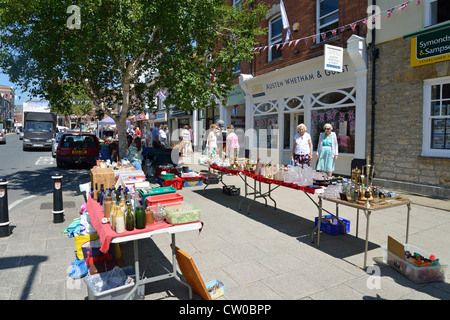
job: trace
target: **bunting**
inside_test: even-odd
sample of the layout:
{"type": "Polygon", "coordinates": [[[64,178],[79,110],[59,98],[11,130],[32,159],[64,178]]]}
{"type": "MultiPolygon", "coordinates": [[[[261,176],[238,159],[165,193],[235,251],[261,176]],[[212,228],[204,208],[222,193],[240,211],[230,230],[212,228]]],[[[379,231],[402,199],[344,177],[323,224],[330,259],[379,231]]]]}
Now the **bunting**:
{"type": "MultiPolygon", "coordinates": [[[[372,16],[364,18],[346,25],[341,26],[331,30],[316,34],[310,35],[306,37],[294,40],[289,41],[290,31],[289,27],[287,25],[287,17],[286,12],[282,13],[283,23],[283,28],[287,29],[287,33],[285,42],[277,45],[278,48],[282,44],[284,48],[286,44],[289,44],[289,48],[293,43],[295,48],[300,40],[303,40],[308,47],[309,43],[309,40],[312,39],[312,43],[315,43],[318,37],[322,38],[325,42],[328,31],[333,35],[337,35],[338,32],[343,32],[350,27],[355,34],[356,28],[360,23],[364,27],[366,27],[370,17],[373,23],[382,17],[381,16],[385,14],[387,20],[391,17],[396,9],[401,12],[412,2],[417,1],[416,6],[421,5],[422,1],[420,0],[411,0],[413,1],[408,1],[372,16]]],[[[260,46],[252,49],[252,51],[257,51],[266,50],[269,46],[260,46]]],[[[282,10],[284,10],[284,5],[281,0],[279,5],[282,5],[282,10]]],[[[268,48],[271,49],[272,45],[268,48]]]]}

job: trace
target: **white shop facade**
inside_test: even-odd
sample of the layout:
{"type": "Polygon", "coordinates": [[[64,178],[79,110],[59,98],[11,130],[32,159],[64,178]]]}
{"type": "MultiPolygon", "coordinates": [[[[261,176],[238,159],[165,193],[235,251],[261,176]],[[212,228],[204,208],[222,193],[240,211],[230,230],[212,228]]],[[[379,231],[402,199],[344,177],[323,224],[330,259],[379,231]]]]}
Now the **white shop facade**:
{"type": "Polygon", "coordinates": [[[245,93],[245,106],[246,148],[247,154],[251,159],[286,164],[291,160],[293,138],[297,130],[297,124],[304,123],[307,127],[307,131],[312,137],[314,153],[312,167],[316,164],[315,152],[317,148],[319,135],[325,123],[331,123],[339,139],[339,156],[335,166],[335,174],[350,175],[352,163],[356,160],[363,161],[366,157],[366,149],[367,129],[366,125],[367,83],[367,60],[365,38],[353,36],[348,41],[348,45],[344,52],[343,69],[341,73],[324,70],[324,56],[319,57],[255,77],[248,75],[240,75],[240,84],[245,93]]]}

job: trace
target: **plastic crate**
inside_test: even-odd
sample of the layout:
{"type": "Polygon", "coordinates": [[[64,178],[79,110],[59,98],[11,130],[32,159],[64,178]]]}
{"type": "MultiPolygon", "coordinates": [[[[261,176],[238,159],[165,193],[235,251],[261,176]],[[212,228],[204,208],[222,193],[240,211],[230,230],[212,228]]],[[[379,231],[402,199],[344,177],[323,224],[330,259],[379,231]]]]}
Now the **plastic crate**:
{"type": "MultiPolygon", "coordinates": [[[[415,283],[423,283],[440,282],[445,281],[446,274],[448,271],[449,264],[445,261],[439,258],[439,265],[435,266],[423,267],[416,266],[405,260],[405,257],[399,257],[393,253],[387,250],[387,245],[382,246],[383,252],[383,262],[389,265],[407,278],[415,283]]],[[[430,257],[431,254],[411,244],[404,244],[405,251],[409,251],[412,253],[417,253],[426,258],[430,257]]]]}
{"type": "Polygon", "coordinates": [[[165,218],[169,224],[182,224],[200,221],[201,209],[198,205],[192,204],[184,203],[179,205],[173,206],[165,206],[165,218]]]}
{"type": "MultiPolygon", "coordinates": [[[[88,300],[123,300],[126,296],[134,287],[136,283],[127,284],[111,289],[99,292],[95,289],[94,283],[106,275],[111,273],[113,271],[109,271],[88,276],[83,279],[87,285],[88,291],[88,300]]],[[[145,296],[145,286],[139,286],[137,290],[130,296],[130,300],[141,299],[145,296]]],[[[128,266],[121,269],[127,274],[125,275],[132,277],[135,281],[135,270],[133,266],[128,266]]]]}
{"type": "Polygon", "coordinates": [[[224,193],[228,195],[239,195],[240,193],[240,188],[237,188],[233,185],[229,185],[231,186],[223,186],[222,191],[224,193]]]}
{"type": "Polygon", "coordinates": [[[169,194],[165,194],[159,195],[146,197],[146,200],[147,206],[153,206],[157,204],[157,203],[161,203],[164,205],[177,202],[182,202],[183,200],[183,195],[182,195],[178,193],[167,193],[169,194]]]}
{"type": "Polygon", "coordinates": [[[205,175],[203,179],[203,183],[208,185],[213,184],[219,184],[220,181],[217,175],[209,174],[210,175],[205,175]]]}
{"type": "Polygon", "coordinates": [[[148,188],[148,190],[142,189],[138,189],[141,196],[145,197],[149,196],[162,195],[160,194],[174,193],[178,190],[171,186],[168,187],[152,188],[148,188]]]}
{"type": "MultiPolygon", "coordinates": [[[[342,223],[342,224],[338,222],[336,218],[335,217],[334,219],[332,215],[327,215],[322,217],[322,219],[326,219],[332,218],[332,219],[325,221],[322,220],[320,230],[328,234],[333,235],[345,234],[350,232],[350,220],[342,219],[344,218],[339,218],[339,219],[342,223]]],[[[318,222],[318,217],[316,217],[315,220],[315,226],[317,226],[318,222]]]]}
{"type": "Polygon", "coordinates": [[[161,173],[161,178],[165,180],[170,180],[174,179],[175,175],[174,173],[161,173]]]}

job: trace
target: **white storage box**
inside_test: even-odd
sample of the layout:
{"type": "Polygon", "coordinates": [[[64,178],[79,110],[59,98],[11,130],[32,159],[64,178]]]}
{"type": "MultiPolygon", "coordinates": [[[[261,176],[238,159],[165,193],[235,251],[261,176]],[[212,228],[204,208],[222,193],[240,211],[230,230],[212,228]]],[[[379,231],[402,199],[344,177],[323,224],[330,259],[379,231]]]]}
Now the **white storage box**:
{"type": "MultiPolygon", "coordinates": [[[[84,280],[87,286],[88,290],[88,300],[123,300],[126,296],[135,286],[135,282],[129,284],[125,284],[121,286],[107,290],[99,292],[97,288],[95,287],[95,283],[102,280],[99,278],[103,278],[112,272],[112,270],[106,272],[100,273],[85,277],[84,280]]],[[[145,292],[145,286],[140,286],[135,292],[135,293],[130,296],[130,300],[143,299],[145,292]]],[[[122,269],[126,275],[131,277],[135,280],[135,270],[133,266],[128,266],[123,268],[122,269]]]]}
{"type": "MultiPolygon", "coordinates": [[[[410,280],[416,283],[425,283],[445,281],[445,277],[448,270],[449,263],[437,257],[439,260],[439,265],[426,267],[420,267],[412,264],[405,260],[405,257],[399,257],[393,253],[387,250],[387,246],[382,246],[383,252],[383,262],[386,263],[402,274],[410,280]]],[[[404,244],[405,251],[410,251],[413,255],[415,252],[426,258],[430,257],[431,254],[411,244],[404,244]]]]}

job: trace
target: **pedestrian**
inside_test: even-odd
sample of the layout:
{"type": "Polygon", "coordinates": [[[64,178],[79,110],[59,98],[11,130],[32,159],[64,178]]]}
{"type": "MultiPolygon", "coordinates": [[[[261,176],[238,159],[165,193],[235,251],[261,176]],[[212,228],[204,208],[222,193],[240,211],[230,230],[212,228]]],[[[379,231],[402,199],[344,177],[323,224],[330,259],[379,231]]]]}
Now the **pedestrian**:
{"type": "Polygon", "coordinates": [[[161,145],[159,139],[159,131],[160,123],[156,122],[152,131],[152,144],[153,148],[157,149],[161,148],[161,145]]]}
{"type": "Polygon", "coordinates": [[[159,131],[159,141],[162,147],[167,145],[167,134],[166,132],[167,126],[163,126],[159,131]]]}
{"type": "Polygon", "coordinates": [[[188,125],[185,125],[182,131],[183,143],[183,155],[187,156],[188,154],[189,156],[191,149],[192,151],[191,144],[191,138],[188,125]]]}
{"type": "Polygon", "coordinates": [[[191,143],[192,151],[194,151],[194,132],[191,125],[189,125],[189,130],[191,143]]]}
{"type": "Polygon", "coordinates": [[[137,170],[142,170],[142,151],[141,138],[137,137],[133,140],[133,141],[131,145],[129,147],[127,151],[127,157],[130,162],[136,169],[137,170]]]}
{"type": "Polygon", "coordinates": [[[226,156],[232,159],[237,158],[239,153],[239,144],[238,137],[234,131],[234,126],[232,125],[228,125],[227,130],[228,134],[226,140],[226,156]]]}
{"type": "Polygon", "coordinates": [[[312,158],[313,150],[312,142],[310,134],[306,132],[308,128],[302,123],[297,126],[297,132],[294,137],[293,145],[292,150],[292,159],[295,166],[305,165],[309,166],[312,158]]]}
{"type": "Polygon", "coordinates": [[[225,154],[226,144],[226,139],[227,131],[223,120],[219,120],[218,119],[216,133],[217,131],[217,151],[220,158],[222,159],[224,154],[225,154]]]}
{"type": "Polygon", "coordinates": [[[327,123],[323,127],[325,131],[320,133],[318,146],[317,149],[317,158],[318,160],[316,169],[319,171],[323,171],[326,172],[328,177],[331,177],[335,167],[335,161],[338,157],[338,143],[336,134],[332,130],[333,128],[331,124],[327,123]]]}
{"type": "Polygon", "coordinates": [[[207,156],[212,159],[216,157],[217,153],[217,134],[216,129],[217,131],[218,127],[216,124],[212,124],[209,131],[206,144],[207,156]]]}

